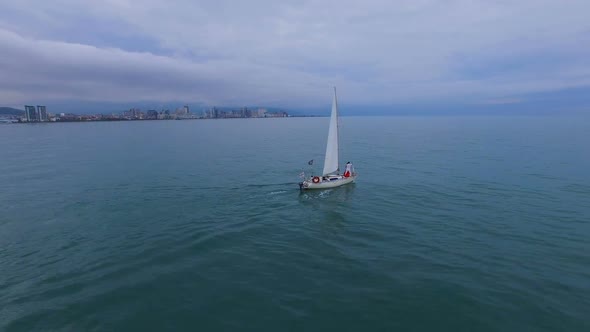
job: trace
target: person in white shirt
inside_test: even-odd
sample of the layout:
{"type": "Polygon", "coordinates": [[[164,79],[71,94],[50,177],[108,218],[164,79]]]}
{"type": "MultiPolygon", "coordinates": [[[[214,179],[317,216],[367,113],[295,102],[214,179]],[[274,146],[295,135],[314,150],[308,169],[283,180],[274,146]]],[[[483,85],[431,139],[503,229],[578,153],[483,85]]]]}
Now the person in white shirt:
{"type": "Polygon", "coordinates": [[[344,178],[345,176],[346,178],[351,176],[352,174],[352,164],[349,162],[347,162],[344,174],[344,178]]]}

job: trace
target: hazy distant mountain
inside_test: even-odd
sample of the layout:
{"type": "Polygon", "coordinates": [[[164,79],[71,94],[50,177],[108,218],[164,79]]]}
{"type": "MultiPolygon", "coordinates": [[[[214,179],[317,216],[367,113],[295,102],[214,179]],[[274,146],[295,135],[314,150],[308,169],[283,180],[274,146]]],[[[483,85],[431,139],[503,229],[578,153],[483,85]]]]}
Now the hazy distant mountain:
{"type": "Polygon", "coordinates": [[[5,115],[20,116],[24,116],[24,110],[17,109],[9,107],[0,107],[0,115],[5,115]]]}

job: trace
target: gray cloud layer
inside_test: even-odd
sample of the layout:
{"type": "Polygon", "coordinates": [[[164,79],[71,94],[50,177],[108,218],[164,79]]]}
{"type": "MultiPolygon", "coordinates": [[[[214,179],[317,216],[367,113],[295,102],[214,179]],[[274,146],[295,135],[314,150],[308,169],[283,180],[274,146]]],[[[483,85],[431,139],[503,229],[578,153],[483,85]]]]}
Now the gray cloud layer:
{"type": "Polygon", "coordinates": [[[288,106],[301,105],[306,106],[329,102],[329,88],[336,84],[346,102],[369,105],[470,99],[474,101],[519,100],[513,96],[590,85],[590,2],[586,1],[392,1],[249,1],[123,1],[28,1],[0,4],[0,102],[18,105],[28,100],[87,100],[91,101],[176,100],[214,104],[256,104],[288,106]]]}

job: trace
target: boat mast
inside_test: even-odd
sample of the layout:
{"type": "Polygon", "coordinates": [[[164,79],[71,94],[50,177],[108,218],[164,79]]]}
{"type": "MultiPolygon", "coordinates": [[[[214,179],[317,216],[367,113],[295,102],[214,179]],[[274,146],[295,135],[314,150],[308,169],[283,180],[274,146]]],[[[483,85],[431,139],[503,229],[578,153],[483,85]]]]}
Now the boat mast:
{"type": "Polygon", "coordinates": [[[338,149],[338,161],[337,159],[338,164],[337,171],[340,172],[339,155],[340,155],[339,132],[339,125],[338,106],[336,90],[336,88],[334,85],[334,100],[336,107],[336,119],[337,135],[337,139],[338,145],[337,143],[338,149]]]}

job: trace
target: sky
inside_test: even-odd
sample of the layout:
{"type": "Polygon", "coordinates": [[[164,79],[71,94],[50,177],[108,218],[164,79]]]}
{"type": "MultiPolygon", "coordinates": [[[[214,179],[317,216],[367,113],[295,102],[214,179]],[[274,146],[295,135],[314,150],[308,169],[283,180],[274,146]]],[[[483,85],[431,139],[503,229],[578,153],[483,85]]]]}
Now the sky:
{"type": "Polygon", "coordinates": [[[94,1],[68,0],[0,0],[0,105],[22,108],[24,104],[45,104],[64,109],[151,105],[158,107],[175,103],[204,106],[259,106],[329,111],[333,86],[337,87],[340,107],[354,114],[376,114],[491,110],[501,112],[562,112],[590,110],[590,16],[590,1],[586,0],[442,0],[334,1],[330,0],[238,1],[214,0],[116,0],[94,1]]]}

